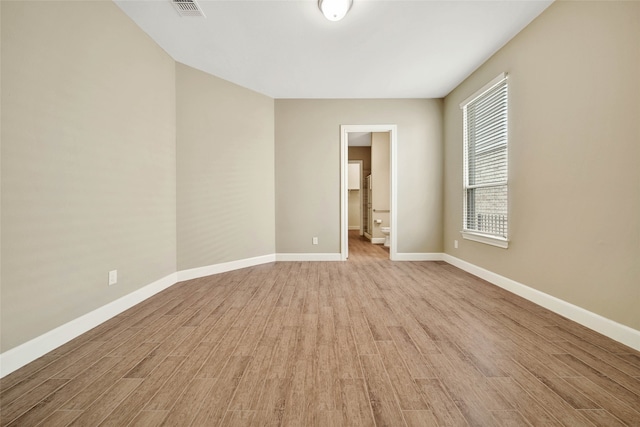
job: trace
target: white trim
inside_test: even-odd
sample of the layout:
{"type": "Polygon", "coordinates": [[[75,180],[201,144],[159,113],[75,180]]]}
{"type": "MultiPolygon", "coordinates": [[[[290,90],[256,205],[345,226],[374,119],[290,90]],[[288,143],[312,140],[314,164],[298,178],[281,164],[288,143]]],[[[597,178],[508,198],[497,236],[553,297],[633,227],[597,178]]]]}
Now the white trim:
{"type": "Polygon", "coordinates": [[[621,343],[640,351],[640,331],[634,329],[567,302],[485,269],[447,254],[443,254],[443,260],[450,264],[470,273],[506,290],[565,317],[621,343]]]}
{"type": "Polygon", "coordinates": [[[179,282],[276,261],[276,254],[262,256],[234,261],[181,271],[171,274],[92,311],[20,345],[0,354],[0,378],[5,376],[110,319],[141,302],[179,282]]]}
{"type": "Polygon", "coordinates": [[[361,227],[359,226],[349,226],[349,228],[347,229],[352,230],[356,230],[360,231],[361,229],[361,227]]]}
{"type": "Polygon", "coordinates": [[[273,254],[256,257],[238,260],[217,264],[185,270],[182,270],[177,273],[177,277],[179,282],[198,278],[226,272],[273,262],[276,262],[276,255],[273,254]]]}
{"type": "Polygon", "coordinates": [[[396,261],[443,261],[443,253],[396,253],[396,261]]]}
{"type": "Polygon", "coordinates": [[[508,75],[506,72],[501,73],[481,88],[468,97],[459,104],[460,109],[462,109],[476,98],[480,96],[484,93],[488,91],[499,83],[507,77],[508,75]]]}
{"type": "Polygon", "coordinates": [[[341,203],[340,214],[340,261],[346,261],[348,256],[348,181],[348,133],[346,127],[342,125],[340,127],[340,199],[341,203]]]}
{"type": "MultiPolygon", "coordinates": [[[[397,125],[393,124],[381,125],[340,125],[340,198],[341,202],[340,217],[340,229],[341,233],[340,246],[340,259],[346,261],[348,254],[348,192],[347,188],[348,142],[348,132],[389,132],[390,136],[390,195],[391,199],[390,218],[390,225],[392,230],[397,230],[397,125]]],[[[390,234],[390,259],[395,261],[397,253],[397,231],[390,234]]]]}
{"type": "Polygon", "coordinates": [[[507,239],[496,236],[473,232],[463,230],[460,233],[464,239],[486,244],[506,249],[508,248],[509,241],[507,239]]]}
{"type": "Polygon", "coordinates": [[[397,258],[397,238],[398,234],[397,213],[398,212],[397,207],[398,164],[397,147],[397,125],[392,125],[390,132],[390,155],[391,169],[390,171],[391,201],[390,224],[392,232],[390,234],[390,260],[395,261],[397,258]]]}
{"type": "MultiPolygon", "coordinates": [[[[0,354],[0,378],[5,376],[139,303],[181,281],[271,262],[294,261],[342,261],[341,253],[279,253],[241,260],[173,273],[131,293],[71,321],[27,342],[0,354]]],[[[441,253],[398,253],[395,260],[402,261],[444,261],[517,295],[559,314],[630,347],[640,351],[640,331],[636,330],[510,279],[447,254],[441,253]]]]}
{"type": "Polygon", "coordinates": [[[177,274],[173,273],[101,307],[92,311],[20,345],[0,354],[0,378],[5,376],[60,346],[154,295],[173,285],[177,282],[177,274]]]}
{"type": "Polygon", "coordinates": [[[379,238],[381,237],[376,238],[372,237],[370,240],[372,244],[384,244],[384,243],[386,239],[385,237],[379,238]]]}
{"type": "Polygon", "coordinates": [[[276,253],[276,262],[302,261],[341,261],[343,260],[340,253],[276,253]]]}

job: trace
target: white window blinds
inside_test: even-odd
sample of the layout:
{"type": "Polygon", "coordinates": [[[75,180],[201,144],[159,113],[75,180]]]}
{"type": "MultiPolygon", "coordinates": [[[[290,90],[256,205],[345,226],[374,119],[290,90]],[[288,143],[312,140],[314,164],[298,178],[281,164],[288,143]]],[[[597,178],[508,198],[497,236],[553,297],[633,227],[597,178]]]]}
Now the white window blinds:
{"type": "Polygon", "coordinates": [[[506,74],[502,74],[482,89],[467,102],[462,104],[464,129],[464,188],[463,231],[477,233],[506,241],[508,228],[507,180],[508,176],[507,154],[508,136],[508,87],[506,74]]]}

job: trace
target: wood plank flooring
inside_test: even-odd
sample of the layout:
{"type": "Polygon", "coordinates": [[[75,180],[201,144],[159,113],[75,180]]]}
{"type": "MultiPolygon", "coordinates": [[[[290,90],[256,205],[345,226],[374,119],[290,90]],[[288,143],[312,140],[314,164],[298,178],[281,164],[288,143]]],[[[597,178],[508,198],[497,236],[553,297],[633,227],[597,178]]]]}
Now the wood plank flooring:
{"type": "Polygon", "coordinates": [[[442,262],[389,262],[388,251],[351,234],[348,262],[280,262],[179,283],[0,380],[0,426],[263,426],[500,426],[505,425],[640,426],[640,353],[442,262]]]}

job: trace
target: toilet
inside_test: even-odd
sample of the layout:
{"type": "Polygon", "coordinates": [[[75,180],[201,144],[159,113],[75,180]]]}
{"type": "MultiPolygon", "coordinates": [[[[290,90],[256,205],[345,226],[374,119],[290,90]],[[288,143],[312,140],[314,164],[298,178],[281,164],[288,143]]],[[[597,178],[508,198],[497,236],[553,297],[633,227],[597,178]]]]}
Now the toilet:
{"type": "Polygon", "coordinates": [[[384,245],[385,247],[389,247],[390,245],[390,227],[380,227],[381,232],[385,235],[385,240],[384,245]]]}

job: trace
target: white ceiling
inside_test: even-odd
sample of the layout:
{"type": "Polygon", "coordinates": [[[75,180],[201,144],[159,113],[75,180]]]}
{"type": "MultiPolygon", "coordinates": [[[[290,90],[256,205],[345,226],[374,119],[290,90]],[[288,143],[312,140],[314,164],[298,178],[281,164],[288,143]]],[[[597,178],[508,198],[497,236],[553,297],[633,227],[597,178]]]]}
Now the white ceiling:
{"type": "Polygon", "coordinates": [[[357,147],[371,147],[371,132],[348,132],[348,146],[357,147]]]}
{"type": "Polygon", "coordinates": [[[113,0],[121,9],[177,61],[274,98],[439,98],[445,96],[487,59],[551,4],[552,0],[443,1],[429,0],[355,0],[350,11],[342,21],[330,22],[323,17],[315,0],[230,0],[197,0],[207,17],[180,17],[168,0],[113,0]]]}

